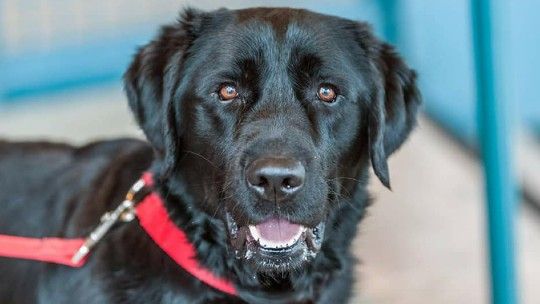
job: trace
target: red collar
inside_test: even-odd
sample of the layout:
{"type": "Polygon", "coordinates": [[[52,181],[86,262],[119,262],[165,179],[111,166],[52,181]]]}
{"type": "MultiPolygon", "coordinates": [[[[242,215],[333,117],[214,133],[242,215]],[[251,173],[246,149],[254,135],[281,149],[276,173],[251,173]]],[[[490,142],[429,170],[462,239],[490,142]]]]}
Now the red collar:
{"type": "MultiPolygon", "coordinates": [[[[156,192],[151,192],[136,206],[136,214],[139,220],[140,225],[159,247],[181,267],[199,280],[216,289],[231,295],[237,295],[236,289],[232,283],[226,279],[215,276],[209,269],[205,268],[197,261],[196,254],[196,249],[186,236],[185,232],[171,221],[160,197],[156,192]]],[[[146,185],[152,185],[152,176],[148,173],[144,173],[143,178],[146,185]]]]}
{"type": "MultiPolygon", "coordinates": [[[[199,263],[195,247],[189,240],[184,231],[174,224],[170,218],[160,196],[155,192],[149,192],[135,207],[135,213],[142,228],[159,247],[184,270],[206,284],[220,291],[234,296],[238,295],[236,288],[229,280],[217,276],[199,263]]],[[[86,255],[93,245],[99,241],[100,237],[94,240],[91,235],[85,239],[71,239],[49,238],[39,239],[4,235],[0,235],[0,257],[8,257],[41,261],[67,265],[73,267],[82,267],[86,261],[86,255]],[[83,251],[82,259],[75,259],[75,255],[83,251]]],[[[145,186],[153,186],[153,181],[151,173],[144,173],[141,179],[145,186]]],[[[102,235],[118,220],[118,216],[109,226],[104,228],[102,235]]],[[[97,231],[104,226],[103,221],[93,233],[97,231]]],[[[117,216],[122,215],[118,212],[117,216]]],[[[111,212],[106,214],[110,216],[111,212]]]]}

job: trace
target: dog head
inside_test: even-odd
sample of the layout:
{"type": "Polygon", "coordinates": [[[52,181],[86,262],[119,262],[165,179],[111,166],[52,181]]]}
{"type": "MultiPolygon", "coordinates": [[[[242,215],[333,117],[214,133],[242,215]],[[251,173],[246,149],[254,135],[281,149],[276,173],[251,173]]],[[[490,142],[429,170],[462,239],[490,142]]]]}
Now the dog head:
{"type": "Polygon", "coordinates": [[[227,243],[231,253],[260,272],[293,271],[314,258],[323,244],[333,237],[330,232],[337,223],[328,223],[328,216],[340,208],[340,201],[350,199],[353,192],[365,186],[367,170],[370,163],[381,182],[390,188],[387,159],[403,142],[414,125],[420,99],[415,82],[415,73],[408,68],[392,47],[375,38],[366,24],[300,10],[260,8],[232,11],[223,9],[211,12],[187,9],[176,23],[164,27],[154,40],[139,50],[125,76],[125,86],[131,109],[156,152],[159,165],[186,200],[192,202],[194,208],[220,221],[227,230],[227,243]]]}

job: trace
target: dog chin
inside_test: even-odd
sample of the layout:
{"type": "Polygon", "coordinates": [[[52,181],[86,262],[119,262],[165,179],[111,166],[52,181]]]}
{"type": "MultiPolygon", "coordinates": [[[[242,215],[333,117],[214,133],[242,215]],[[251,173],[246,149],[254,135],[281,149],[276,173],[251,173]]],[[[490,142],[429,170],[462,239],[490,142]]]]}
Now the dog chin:
{"type": "Polygon", "coordinates": [[[237,259],[242,260],[253,267],[258,272],[266,273],[279,272],[287,272],[296,270],[315,258],[320,249],[324,235],[325,223],[321,222],[314,227],[308,227],[298,224],[293,223],[281,218],[271,218],[254,225],[238,226],[236,222],[231,215],[227,212],[227,224],[229,231],[230,243],[234,250],[237,259]]]}

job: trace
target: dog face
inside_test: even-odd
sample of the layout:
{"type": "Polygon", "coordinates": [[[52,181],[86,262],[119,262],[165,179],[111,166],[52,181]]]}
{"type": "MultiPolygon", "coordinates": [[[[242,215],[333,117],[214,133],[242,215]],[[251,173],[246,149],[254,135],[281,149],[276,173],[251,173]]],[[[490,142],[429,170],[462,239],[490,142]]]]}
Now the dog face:
{"type": "Polygon", "coordinates": [[[415,83],[415,75],[394,52],[392,48],[374,38],[365,24],[299,10],[287,9],[247,9],[238,11],[220,10],[208,13],[188,9],[176,24],[164,27],[156,39],[140,49],[125,76],[125,84],[129,102],[138,122],[155,149],[162,167],[167,169],[179,192],[199,210],[221,221],[228,232],[227,244],[236,256],[262,272],[291,271],[312,260],[317,254],[323,243],[332,239],[328,216],[339,211],[340,201],[349,199],[354,191],[365,185],[365,174],[370,161],[376,175],[389,188],[389,175],[385,159],[402,144],[414,124],[419,98],[415,83]]]}

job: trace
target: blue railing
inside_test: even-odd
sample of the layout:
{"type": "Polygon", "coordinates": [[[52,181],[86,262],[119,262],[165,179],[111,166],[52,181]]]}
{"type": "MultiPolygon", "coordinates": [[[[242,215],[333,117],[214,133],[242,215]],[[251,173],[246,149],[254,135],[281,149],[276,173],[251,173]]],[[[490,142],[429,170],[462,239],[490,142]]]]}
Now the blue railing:
{"type": "Polygon", "coordinates": [[[501,13],[500,8],[495,5],[502,1],[478,0],[471,1],[476,77],[478,127],[479,131],[487,197],[487,215],[491,280],[491,291],[492,303],[499,304],[512,304],[517,303],[516,283],[514,252],[514,223],[516,203],[515,178],[512,165],[512,152],[510,148],[510,113],[507,100],[502,97],[501,75],[502,69],[494,54],[497,45],[494,34],[494,24],[501,13]]]}

